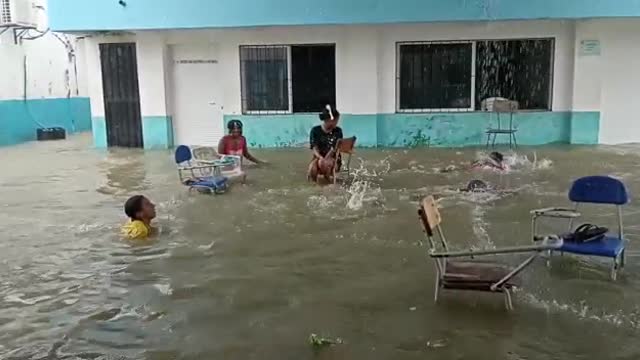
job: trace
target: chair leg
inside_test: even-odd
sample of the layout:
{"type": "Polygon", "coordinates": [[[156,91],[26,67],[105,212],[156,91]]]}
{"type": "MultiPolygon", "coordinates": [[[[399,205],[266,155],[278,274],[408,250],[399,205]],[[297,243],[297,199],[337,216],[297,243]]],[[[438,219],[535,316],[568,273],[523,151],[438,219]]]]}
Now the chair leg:
{"type": "Polygon", "coordinates": [[[489,133],[488,132],[487,137],[486,148],[488,149],[490,145],[491,134],[489,133]]]}
{"type": "Polygon", "coordinates": [[[517,134],[513,133],[513,138],[514,148],[518,149],[517,148],[518,146],[517,142],[516,135],[517,134]]]}
{"type": "Polygon", "coordinates": [[[625,250],[623,250],[620,255],[620,267],[622,270],[625,266],[625,250]]]}
{"type": "Polygon", "coordinates": [[[510,290],[506,289],[504,290],[505,298],[505,305],[507,310],[509,311],[513,310],[513,306],[512,299],[511,295],[510,290]]]}
{"type": "Polygon", "coordinates": [[[434,303],[437,303],[438,301],[440,285],[440,281],[439,277],[436,277],[434,293],[434,303]]]}
{"type": "Polygon", "coordinates": [[[497,137],[497,134],[494,134],[493,136],[492,147],[495,148],[496,141],[497,137]]]}
{"type": "Polygon", "coordinates": [[[553,251],[549,250],[548,252],[548,256],[546,262],[546,264],[547,268],[551,268],[551,259],[553,255],[553,251]]]}
{"type": "Polygon", "coordinates": [[[618,261],[618,257],[616,257],[615,259],[614,257],[613,264],[611,270],[611,279],[614,281],[618,280],[617,279],[618,261]]]}

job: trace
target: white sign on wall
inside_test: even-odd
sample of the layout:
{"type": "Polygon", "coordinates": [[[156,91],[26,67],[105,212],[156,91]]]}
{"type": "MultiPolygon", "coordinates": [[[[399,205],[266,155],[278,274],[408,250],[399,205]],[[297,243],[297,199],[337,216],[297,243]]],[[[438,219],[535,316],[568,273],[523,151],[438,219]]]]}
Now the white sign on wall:
{"type": "Polygon", "coordinates": [[[216,64],[219,62],[216,60],[176,60],[176,63],[179,64],[216,64]]]}
{"type": "Polygon", "coordinates": [[[580,55],[583,56],[599,56],[601,53],[600,41],[598,40],[582,40],[580,43],[580,55]]]}

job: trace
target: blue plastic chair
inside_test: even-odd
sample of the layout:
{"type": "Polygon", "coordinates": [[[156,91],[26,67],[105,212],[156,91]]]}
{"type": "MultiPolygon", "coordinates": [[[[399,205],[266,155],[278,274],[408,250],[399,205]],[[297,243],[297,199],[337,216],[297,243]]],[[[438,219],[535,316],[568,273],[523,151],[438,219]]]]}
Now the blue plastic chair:
{"type": "MultiPolygon", "coordinates": [[[[569,198],[575,205],[573,209],[559,208],[547,208],[532,211],[532,231],[534,241],[541,240],[541,236],[537,234],[537,218],[542,217],[568,219],[570,233],[572,229],[574,221],[582,216],[578,211],[579,206],[585,203],[616,206],[618,229],[617,233],[608,233],[600,239],[583,242],[565,241],[557,251],[580,255],[613,258],[613,265],[611,271],[611,278],[616,281],[618,269],[625,267],[625,244],[622,214],[622,207],[630,201],[625,185],[619,180],[606,176],[589,176],[578,179],[574,182],[569,192],[569,198]]],[[[567,234],[562,234],[561,237],[567,238],[567,234]]]]}
{"type": "Polygon", "coordinates": [[[190,191],[194,189],[201,191],[217,194],[224,193],[227,189],[227,178],[221,175],[221,166],[217,164],[193,165],[192,162],[193,157],[190,147],[183,145],[176,147],[175,156],[175,161],[178,166],[178,172],[181,183],[189,187],[190,191]],[[188,172],[191,176],[185,176],[184,172],[188,172]]]}

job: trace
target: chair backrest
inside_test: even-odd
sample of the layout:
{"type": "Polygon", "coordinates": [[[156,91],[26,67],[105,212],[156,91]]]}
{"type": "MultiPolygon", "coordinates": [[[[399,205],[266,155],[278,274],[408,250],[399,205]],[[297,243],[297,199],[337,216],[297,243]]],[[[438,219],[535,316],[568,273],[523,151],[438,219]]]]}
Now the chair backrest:
{"type": "Polygon", "coordinates": [[[628,194],[625,186],[620,180],[607,176],[589,176],[578,179],[574,182],[569,193],[569,198],[572,202],[579,203],[594,203],[599,204],[622,205],[627,204],[629,200],[628,194]]]}
{"type": "Polygon", "coordinates": [[[181,164],[192,160],[192,155],[191,150],[188,146],[184,145],[180,145],[176,148],[175,153],[175,160],[177,164],[181,164]]]}
{"type": "Polygon", "coordinates": [[[357,138],[355,136],[349,138],[339,139],[336,146],[338,150],[338,152],[343,153],[351,154],[354,150],[357,138]]]}
{"type": "Polygon", "coordinates": [[[202,160],[211,161],[216,160],[218,159],[218,155],[216,150],[212,147],[200,146],[201,147],[196,147],[192,149],[193,158],[197,160],[202,160]]]}
{"type": "Polygon", "coordinates": [[[434,196],[428,196],[423,199],[419,212],[423,227],[428,236],[434,236],[434,230],[442,223],[442,218],[437,206],[434,196]]]}

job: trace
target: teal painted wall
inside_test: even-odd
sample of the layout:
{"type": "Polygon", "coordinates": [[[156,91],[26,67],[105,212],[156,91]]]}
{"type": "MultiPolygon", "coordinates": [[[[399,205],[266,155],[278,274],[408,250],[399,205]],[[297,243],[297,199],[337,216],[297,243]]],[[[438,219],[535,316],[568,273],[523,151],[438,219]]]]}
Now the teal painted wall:
{"type": "Polygon", "coordinates": [[[16,144],[36,140],[36,129],[40,127],[63,127],[68,134],[91,130],[92,124],[89,98],[75,97],[70,98],[31,99],[27,100],[6,100],[0,101],[0,146],[16,144]]]}
{"type": "Polygon", "coordinates": [[[598,144],[599,140],[600,118],[600,112],[572,112],[571,131],[571,144],[582,144],[591,145],[598,144]]]}
{"type": "MultiPolygon", "coordinates": [[[[240,119],[244,125],[244,134],[250,147],[293,147],[306,146],[309,142],[309,132],[312,127],[321,124],[317,114],[295,114],[291,115],[272,115],[267,116],[251,115],[225,115],[224,120],[225,124],[232,119],[240,119]]],[[[341,118],[340,126],[346,136],[358,135],[358,145],[372,147],[377,145],[376,115],[354,115],[344,114],[341,118]]]]}
{"type": "Polygon", "coordinates": [[[92,117],[92,128],[94,147],[99,148],[106,148],[108,145],[106,127],[106,122],[105,117],[92,117]]]}
{"type": "MultiPolygon", "coordinates": [[[[484,112],[465,113],[355,115],[343,113],[340,124],[346,136],[358,136],[358,146],[411,147],[420,146],[451,147],[476,146],[486,144],[486,128],[497,126],[497,115],[484,112]]],[[[553,143],[566,143],[593,144],[597,143],[599,128],[599,113],[545,112],[523,112],[514,114],[513,124],[517,131],[518,145],[541,145],[553,143]]],[[[224,121],[238,119],[244,122],[244,132],[251,147],[281,147],[304,146],[308,143],[309,129],[320,123],[316,115],[294,114],[272,116],[226,115],[224,121]]],[[[502,127],[507,127],[509,118],[506,114],[501,116],[502,127]]],[[[506,143],[510,139],[505,135],[499,135],[497,143],[506,143]]]]}
{"type": "Polygon", "coordinates": [[[240,0],[125,0],[127,6],[120,6],[116,0],[49,0],[48,9],[50,28],[59,31],[117,30],[134,29],[163,29],[260,26],[281,25],[362,24],[409,22],[462,21],[484,21],[530,19],[572,19],[618,17],[640,17],[640,1],[636,0],[393,0],[240,0]]]}
{"type": "Polygon", "coordinates": [[[172,118],[168,116],[146,116],[142,118],[143,136],[144,149],[167,149],[173,147],[173,131],[172,118]]]}

